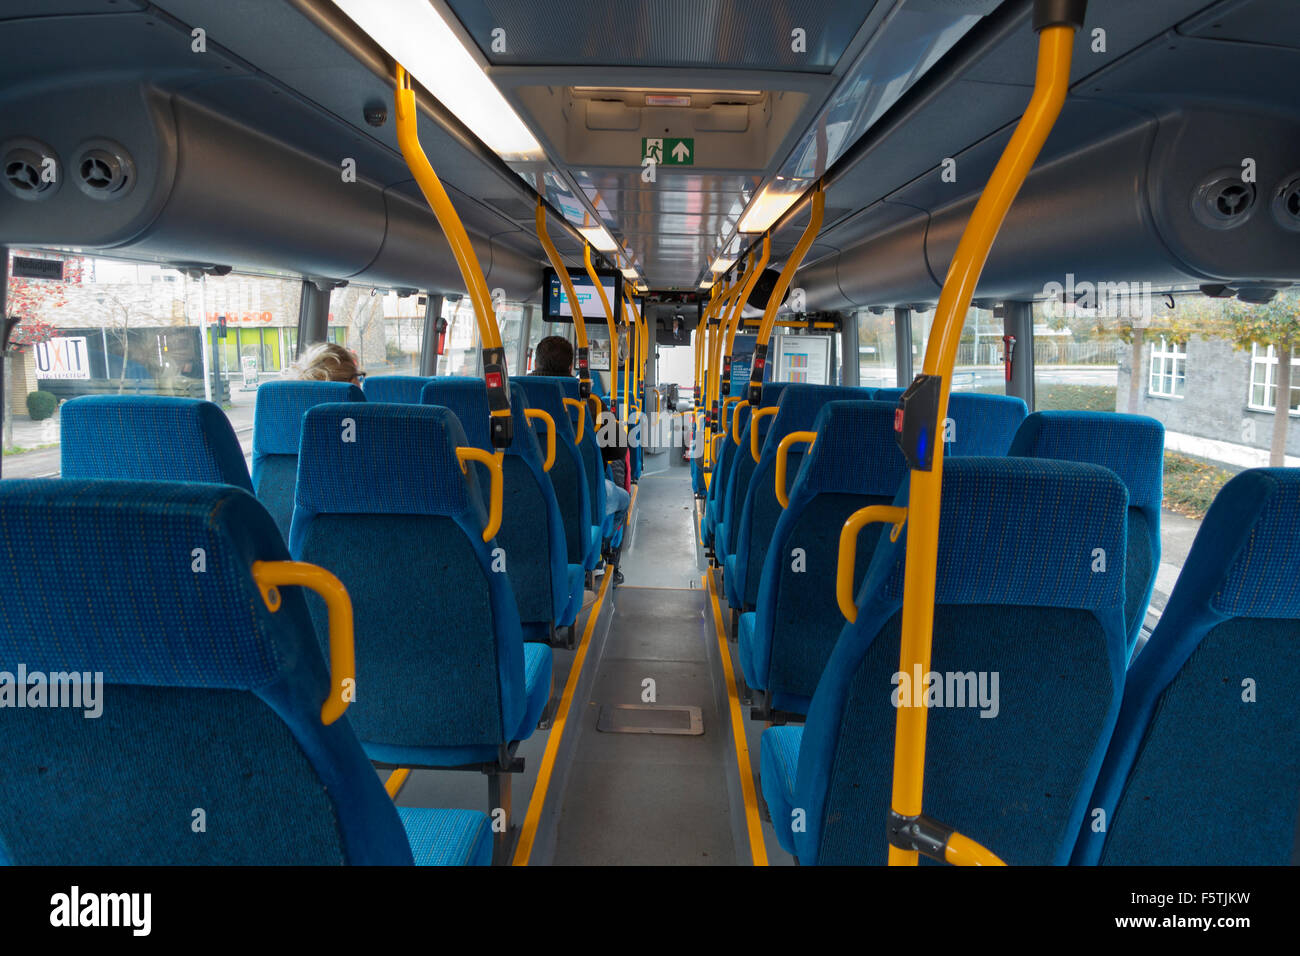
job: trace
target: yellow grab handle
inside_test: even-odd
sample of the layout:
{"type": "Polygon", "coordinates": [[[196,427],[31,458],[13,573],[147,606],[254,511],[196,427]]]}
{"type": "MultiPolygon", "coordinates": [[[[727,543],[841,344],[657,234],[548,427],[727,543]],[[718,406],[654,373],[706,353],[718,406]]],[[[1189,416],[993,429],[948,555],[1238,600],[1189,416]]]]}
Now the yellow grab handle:
{"type": "Polygon", "coordinates": [[[611,345],[610,366],[611,370],[617,368],[619,351],[614,313],[608,297],[598,277],[593,264],[590,244],[584,244],[584,265],[588,275],[597,290],[606,316],[611,345]]]}
{"type": "Polygon", "coordinates": [[[810,219],[794,250],[790,254],[779,275],[772,292],[769,296],[758,335],[757,342],[762,345],[768,342],[772,334],[778,310],[795,273],[820,229],[824,211],[824,186],[819,182],[812,195],[810,219]]]}
{"type": "Polygon", "coordinates": [[[1005,862],[986,848],[956,831],[949,836],[944,849],[945,862],[960,866],[1006,866],[1005,862]]]}
{"type": "Polygon", "coordinates": [[[472,301],[483,347],[500,349],[502,344],[485,277],[463,224],[419,142],[417,110],[409,73],[397,63],[395,100],[396,112],[396,129],[399,148],[413,176],[435,215],[447,238],[472,301]]]}
{"type": "Polygon", "coordinates": [[[787,460],[789,451],[794,443],[807,443],[811,447],[817,437],[817,433],[813,431],[795,431],[785,436],[779,443],[776,455],[775,468],[775,493],[778,501],[783,509],[788,508],[789,504],[787,488],[787,460]]]}
{"type": "Polygon", "coordinates": [[[576,399],[566,398],[562,400],[566,406],[577,409],[578,413],[578,421],[576,426],[575,441],[575,445],[580,444],[583,440],[585,425],[585,418],[586,404],[576,399]]]}
{"type": "Polygon", "coordinates": [[[604,404],[600,396],[593,393],[586,398],[589,405],[594,401],[595,408],[592,414],[594,422],[599,420],[601,415],[604,411],[604,404]]]}
{"type": "Polygon", "coordinates": [[[776,414],[779,410],[777,406],[767,406],[755,410],[751,413],[750,424],[751,437],[750,444],[751,455],[755,463],[760,461],[760,454],[758,438],[758,422],[762,419],[776,414]]]}
{"type": "Polygon", "coordinates": [[[554,465],[556,454],[556,425],[552,416],[544,410],[535,408],[525,408],[524,413],[526,418],[530,420],[540,420],[547,424],[547,450],[543,468],[545,472],[549,472],[554,465]]]}
{"type": "Polygon", "coordinates": [[[733,441],[738,447],[742,438],[740,430],[738,426],[740,410],[744,407],[749,407],[749,402],[742,398],[738,403],[732,415],[731,422],[731,428],[733,441]]]}
{"type": "Polygon", "coordinates": [[[455,450],[462,472],[468,475],[468,463],[475,460],[489,468],[490,478],[490,498],[488,523],[483,532],[482,537],[485,542],[492,540],[500,529],[502,519],[504,482],[502,463],[503,451],[492,452],[472,446],[461,446],[455,450]]]}
{"type": "Polygon", "coordinates": [[[728,418],[728,412],[732,404],[737,404],[744,400],[739,396],[729,396],[723,400],[720,416],[719,426],[724,435],[729,431],[727,424],[731,419],[728,418]]]}
{"type": "Polygon", "coordinates": [[[897,540],[907,519],[909,509],[895,506],[875,505],[859,509],[847,519],[841,530],[837,562],[836,591],[837,602],[844,617],[850,622],[856,621],[858,609],[854,602],[853,581],[856,560],[858,535],[864,526],[874,523],[892,523],[891,540],[897,540]]]}
{"type": "Polygon", "coordinates": [[[274,614],[282,604],[278,588],[286,586],[306,587],[322,597],[327,606],[331,690],[321,709],[321,723],[328,726],[341,717],[355,697],[355,666],[353,610],[349,595],[341,581],[329,571],[311,563],[292,561],[259,561],[253,561],[251,572],[267,608],[274,614]]]}

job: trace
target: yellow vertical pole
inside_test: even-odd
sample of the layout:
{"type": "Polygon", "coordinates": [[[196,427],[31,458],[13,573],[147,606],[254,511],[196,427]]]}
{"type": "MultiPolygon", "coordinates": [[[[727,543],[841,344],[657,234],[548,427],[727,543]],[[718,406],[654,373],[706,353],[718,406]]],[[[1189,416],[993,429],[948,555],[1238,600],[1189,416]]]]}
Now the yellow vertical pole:
{"type": "Polygon", "coordinates": [[[580,386],[580,398],[584,401],[591,392],[591,385],[589,367],[589,349],[586,329],[580,306],[567,268],[549,237],[546,224],[546,210],[539,195],[535,218],[535,223],[537,234],[550,262],[560,279],[570,304],[576,330],[578,371],[580,386]]]}
{"type": "MultiPolygon", "coordinates": [[[[1061,110],[1067,93],[1075,26],[1052,24],[1040,29],[1036,83],[1031,100],[977,204],[953,258],[942,289],[924,360],[923,375],[940,377],[936,417],[928,422],[930,436],[941,434],[950,388],[952,371],[964,321],[990,249],[1014,199],[1025,180],[1061,110]]],[[[901,629],[900,672],[927,672],[930,666],[943,466],[943,442],[936,442],[930,470],[913,469],[910,475],[905,582],[901,629]]],[[[922,813],[927,707],[898,707],[891,805],[894,816],[917,817],[922,813]]],[[[916,865],[918,853],[890,844],[890,865],[916,865]]]]}
{"type": "Polygon", "coordinates": [[[588,275],[597,291],[605,313],[610,337],[610,390],[611,402],[613,397],[613,377],[617,368],[618,345],[616,333],[616,322],[612,306],[599,279],[593,264],[590,244],[585,244],[584,249],[584,265],[588,275]]]}

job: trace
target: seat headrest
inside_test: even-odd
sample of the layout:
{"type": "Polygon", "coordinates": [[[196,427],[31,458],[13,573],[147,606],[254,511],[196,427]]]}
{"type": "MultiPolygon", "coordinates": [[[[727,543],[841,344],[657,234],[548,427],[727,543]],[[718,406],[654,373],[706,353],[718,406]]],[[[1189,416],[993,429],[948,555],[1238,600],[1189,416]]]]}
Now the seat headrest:
{"type": "Polygon", "coordinates": [[[556,424],[559,441],[574,444],[575,433],[568,409],[563,403],[565,395],[557,377],[526,376],[511,380],[513,406],[513,391],[516,386],[523,392],[527,405],[545,411],[551,415],[556,424]]]}
{"type": "Polygon", "coordinates": [[[279,613],[269,613],[249,571],[254,560],[288,560],[276,525],[258,502],[246,491],[222,485],[185,482],[98,481],[62,479],[0,482],[0,572],[10,584],[0,605],[0,669],[11,671],[21,662],[31,671],[101,671],[107,683],[161,686],[254,689],[267,685],[303,655],[294,642],[310,641],[311,625],[305,602],[289,588],[279,613]],[[56,587],[32,569],[63,568],[56,587]]]}
{"type": "Polygon", "coordinates": [[[827,494],[840,493],[893,498],[909,475],[908,465],[895,439],[894,428],[895,404],[889,401],[831,401],[823,406],[813,426],[818,438],[807,454],[797,478],[798,488],[809,494],[827,494]]]}
{"type": "Polygon", "coordinates": [[[420,404],[421,391],[425,383],[432,380],[428,377],[419,376],[385,375],[367,377],[362,387],[367,400],[374,402],[412,404],[420,404]]]}
{"type": "Polygon", "coordinates": [[[842,386],[830,386],[795,383],[787,386],[779,396],[779,410],[773,421],[769,435],[783,437],[793,431],[812,429],[819,413],[827,402],[839,400],[852,401],[871,400],[874,394],[873,389],[842,386]]]}
{"type": "Polygon", "coordinates": [[[952,438],[945,446],[945,454],[950,456],[1006,455],[1018,430],[1028,413],[1026,403],[1019,397],[967,392],[952,392],[949,398],[947,417],[953,421],[955,428],[952,438]]]}
{"type": "Polygon", "coordinates": [[[1163,478],[1164,425],[1151,417],[1107,412],[1072,411],[1034,412],[1026,418],[1015,435],[1009,455],[1082,461],[1104,466],[1118,474],[1128,488],[1131,506],[1149,509],[1159,508],[1162,500],[1163,478]]]}
{"type": "Polygon", "coordinates": [[[1204,520],[1167,606],[1197,605],[1219,616],[1279,619],[1300,619],[1300,527],[1300,468],[1262,468],[1248,470],[1233,477],[1218,493],[1204,520]]]}
{"type": "Polygon", "coordinates": [[[580,395],[580,384],[578,378],[571,376],[560,376],[530,375],[526,377],[529,382],[548,383],[558,386],[564,398],[578,399],[580,395]]]}
{"type": "Polygon", "coordinates": [[[249,491],[253,490],[244,455],[229,420],[217,405],[203,400],[161,396],[82,396],[65,402],[61,412],[61,475],[66,478],[201,482],[234,485],[249,491]]]}
{"type": "MultiPolygon", "coordinates": [[[[1124,591],[1127,491],[1115,473],[1096,465],[1040,459],[995,457],[955,457],[944,462],[936,599],[939,604],[1023,605],[1082,609],[1117,614],[1121,634],[1124,591]]],[[[897,603],[902,597],[906,531],[895,543],[883,532],[864,585],[864,593],[897,603]]],[[[904,483],[894,501],[907,505],[909,485],[904,483]]]]}
{"type": "Polygon", "coordinates": [[[490,432],[488,420],[490,412],[485,381],[480,378],[464,376],[439,376],[427,380],[420,393],[420,404],[441,406],[452,409],[465,432],[469,445],[491,450],[490,432]]]}
{"type": "Polygon", "coordinates": [[[308,513],[440,515],[464,519],[482,527],[485,518],[477,480],[462,473],[455,449],[469,444],[456,414],[443,407],[366,401],[361,403],[332,403],[315,406],[305,414],[295,498],[296,507],[308,513]]]}
{"type": "Polygon", "coordinates": [[[345,382],[301,380],[288,380],[263,383],[257,390],[253,437],[253,450],[255,455],[298,455],[303,415],[312,406],[327,402],[354,402],[366,400],[363,391],[356,385],[345,382]]]}

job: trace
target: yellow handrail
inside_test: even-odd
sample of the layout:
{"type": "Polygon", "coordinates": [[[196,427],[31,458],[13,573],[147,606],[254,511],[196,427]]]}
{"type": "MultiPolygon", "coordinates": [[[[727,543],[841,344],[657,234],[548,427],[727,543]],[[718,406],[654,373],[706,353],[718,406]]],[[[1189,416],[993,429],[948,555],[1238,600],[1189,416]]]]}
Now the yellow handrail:
{"type": "Polygon", "coordinates": [[[592,261],[590,244],[584,244],[584,265],[588,275],[597,291],[605,313],[610,337],[610,369],[616,368],[619,349],[615,329],[616,323],[614,313],[608,297],[597,275],[592,261]]]}
{"type": "Polygon", "coordinates": [[[731,432],[734,444],[738,446],[740,445],[742,438],[741,432],[739,426],[739,413],[743,407],[749,407],[749,402],[745,399],[741,399],[737,404],[735,409],[732,413],[731,422],[731,432]]]}
{"type": "Polygon", "coordinates": [[[862,508],[850,515],[841,528],[837,557],[836,593],[838,606],[847,621],[854,622],[857,618],[858,608],[854,602],[853,579],[856,565],[857,539],[862,528],[871,523],[892,523],[891,541],[896,541],[908,517],[908,509],[894,506],[876,505],[862,508]]]}
{"type": "Polygon", "coordinates": [[[743,310],[758,279],[766,268],[770,257],[771,235],[765,234],[762,241],[761,252],[756,262],[751,255],[751,267],[747,272],[728,328],[724,351],[725,356],[730,357],[733,353],[735,339],[743,320],[743,310]]]}
{"type": "Polygon", "coordinates": [[[503,451],[492,452],[472,446],[460,446],[455,450],[462,472],[468,475],[468,463],[472,461],[479,462],[488,468],[490,476],[490,497],[488,522],[482,534],[483,540],[487,542],[492,540],[500,529],[503,511],[503,493],[504,485],[502,459],[503,451]]]}
{"type": "Polygon", "coordinates": [[[720,414],[719,425],[721,432],[725,435],[731,430],[730,423],[734,420],[729,417],[730,407],[733,404],[738,404],[744,400],[737,396],[729,396],[723,399],[720,414]]]}
{"type": "Polygon", "coordinates": [[[562,402],[567,406],[576,409],[578,413],[578,419],[575,434],[575,445],[579,445],[583,441],[587,404],[578,400],[565,397],[562,402]]]}
{"type": "Polygon", "coordinates": [[[810,450],[815,441],[818,434],[814,431],[796,431],[788,434],[780,440],[777,450],[775,464],[775,495],[783,510],[789,507],[789,501],[787,487],[787,460],[789,451],[794,443],[808,443],[810,450]]]}
{"type": "Polygon", "coordinates": [[[589,350],[587,332],[579,303],[568,271],[548,234],[546,223],[546,209],[539,195],[535,215],[535,226],[540,242],[547,254],[548,259],[561,281],[570,305],[576,332],[578,355],[578,373],[580,385],[580,397],[584,398],[591,392],[591,382],[587,357],[589,350]]]}
{"type": "Polygon", "coordinates": [[[504,447],[511,443],[512,429],[507,363],[486,280],[464,226],[421,146],[418,134],[418,116],[410,76],[401,64],[397,64],[395,97],[396,129],[399,147],[408,166],[448,240],[473,305],[482,344],[484,376],[489,398],[489,430],[493,444],[504,447]]]}
{"type": "Polygon", "coordinates": [[[962,866],[1005,866],[1005,862],[984,847],[958,832],[951,832],[944,848],[945,861],[953,865],[962,866]]]}
{"type": "Polygon", "coordinates": [[[821,227],[824,209],[824,186],[819,182],[812,196],[810,219],[795,248],[785,263],[765,307],[763,321],[758,333],[750,381],[749,396],[752,404],[760,398],[768,344],[773,332],[776,315],[795,272],[798,268],[821,227]]]}
{"type": "Polygon", "coordinates": [[[251,572],[267,608],[274,614],[282,604],[278,588],[288,586],[306,587],[321,596],[327,607],[331,690],[321,708],[322,725],[330,725],[341,717],[356,696],[353,610],[349,595],[341,581],[328,570],[310,563],[293,561],[258,561],[252,563],[251,572]]]}
{"type": "MultiPolygon", "coordinates": [[[[924,375],[939,377],[938,398],[928,434],[941,436],[958,343],[969,306],[990,249],[1010,207],[1058,117],[1067,94],[1075,27],[1063,24],[1046,26],[1040,30],[1036,79],[1033,95],[1025,112],[972,213],[949,268],[938,303],[923,365],[924,375]]],[[[935,442],[930,470],[912,469],[909,481],[909,521],[901,629],[900,672],[929,671],[931,653],[943,465],[943,444],[935,442]]],[[[922,815],[927,707],[897,708],[890,818],[916,818],[922,815]]],[[[889,844],[890,865],[916,865],[919,852],[889,844]]]]}
{"type": "Polygon", "coordinates": [[[758,424],[763,418],[776,415],[779,410],[777,406],[758,407],[752,411],[749,424],[751,437],[750,442],[751,455],[755,463],[759,462],[761,457],[758,434],[758,424]]]}
{"type": "Polygon", "coordinates": [[[524,413],[526,418],[530,420],[540,420],[547,424],[547,450],[543,468],[544,472],[549,472],[554,465],[556,454],[556,425],[552,416],[544,410],[536,408],[525,408],[524,413]]]}

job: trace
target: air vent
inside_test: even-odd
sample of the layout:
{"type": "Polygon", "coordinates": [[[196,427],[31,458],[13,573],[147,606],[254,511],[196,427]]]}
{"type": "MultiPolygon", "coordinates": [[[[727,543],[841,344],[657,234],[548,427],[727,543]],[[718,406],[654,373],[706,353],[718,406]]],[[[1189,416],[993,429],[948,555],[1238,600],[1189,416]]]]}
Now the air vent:
{"type": "Polygon", "coordinates": [[[43,200],[55,192],[59,183],[60,170],[57,158],[48,146],[33,140],[15,140],[3,146],[3,157],[0,162],[5,190],[18,198],[29,201],[43,200]]]}
{"type": "Polygon", "coordinates": [[[1300,172],[1292,176],[1281,186],[1275,191],[1272,206],[1272,210],[1275,220],[1284,228],[1291,231],[1300,232],[1300,172]]]}
{"type": "Polygon", "coordinates": [[[1199,221],[1209,228],[1219,230],[1235,228],[1248,220],[1256,204],[1257,193],[1255,184],[1242,181],[1240,170],[1227,169],[1217,171],[1201,182],[1193,196],[1193,211],[1199,221]]]}
{"type": "Polygon", "coordinates": [[[78,185],[81,191],[92,198],[103,201],[115,200],[127,194],[134,184],[135,172],[133,163],[128,153],[118,144],[105,140],[87,143],[80,151],[75,170],[78,185]]]}

